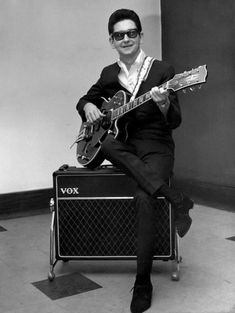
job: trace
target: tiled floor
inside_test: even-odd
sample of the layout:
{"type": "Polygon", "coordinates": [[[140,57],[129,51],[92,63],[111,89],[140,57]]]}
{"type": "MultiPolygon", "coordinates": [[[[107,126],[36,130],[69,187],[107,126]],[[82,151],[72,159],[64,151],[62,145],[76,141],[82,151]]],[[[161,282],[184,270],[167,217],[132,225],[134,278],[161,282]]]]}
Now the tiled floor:
{"type": "MultiPolygon", "coordinates": [[[[0,221],[0,313],[7,313],[98,313],[128,313],[131,296],[131,289],[133,285],[135,273],[135,261],[72,261],[64,263],[59,261],[55,268],[56,279],[52,282],[47,281],[47,274],[49,270],[49,231],[51,219],[50,214],[40,215],[0,221]]],[[[183,258],[183,262],[180,267],[181,278],[179,282],[171,281],[171,262],[155,261],[153,271],[152,280],[154,287],[152,306],[147,312],[174,313],[235,313],[235,213],[197,205],[191,214],[193,218],[193,225],[187,236],[180,241],[180,252],[183,258]]]]}

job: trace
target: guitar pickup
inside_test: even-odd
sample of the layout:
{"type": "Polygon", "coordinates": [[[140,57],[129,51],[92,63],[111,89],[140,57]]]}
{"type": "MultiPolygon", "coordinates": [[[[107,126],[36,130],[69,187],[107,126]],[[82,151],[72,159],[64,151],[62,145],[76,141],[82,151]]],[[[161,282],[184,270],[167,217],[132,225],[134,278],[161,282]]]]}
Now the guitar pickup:
{"type": "Polygon", "coordinates": [[[85,123],[87,124],[84,124],[83,133],[84,131],[83,135],[84,133],[84,139],[90,139],[92,136],[94,132],[94,125],[89,123],[85,123]]]}

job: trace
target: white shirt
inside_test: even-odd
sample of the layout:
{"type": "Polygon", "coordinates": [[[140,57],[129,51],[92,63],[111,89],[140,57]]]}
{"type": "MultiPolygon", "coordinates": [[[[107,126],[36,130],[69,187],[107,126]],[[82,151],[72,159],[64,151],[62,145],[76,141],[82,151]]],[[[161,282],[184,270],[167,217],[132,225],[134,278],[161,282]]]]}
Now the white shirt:
{"type": "MultiPolygon", "coordinates": [[[[129,72],[125,64],[119,59],[117,62],[120,68],[120,71],[118,76],[119,82],[119,83],[131,93],[133,94],[134,91],[137,84],[138,80],[139,73],[143,63],[146,56],[146,55],[143,50],[140,50],[140,52],[137,57],[135,61],[131,66],[129,72]]],[[[159,103],[159,108],[164,115],[166,116],[169,107],[170,101],[168,97],[169,96],[165,96],[165,99],[161,100],[162,99],[155,99],[153,96],[153,101],[157,103],[159,103]],[[161,106],[160,104],[161,101],[161,106]]]]}
{"type": "Polygon", "coordinates": [[[120,71],[118,77],[120,84],[125,88],[132,94],[137,83],[138,75],[141,67],[144,61],[146,55],[145,54],[143,50],[141,50],[135,61],[131,66],[129,72],[125,64],[119,59],[117,62],[121,70],[120,71]]]}

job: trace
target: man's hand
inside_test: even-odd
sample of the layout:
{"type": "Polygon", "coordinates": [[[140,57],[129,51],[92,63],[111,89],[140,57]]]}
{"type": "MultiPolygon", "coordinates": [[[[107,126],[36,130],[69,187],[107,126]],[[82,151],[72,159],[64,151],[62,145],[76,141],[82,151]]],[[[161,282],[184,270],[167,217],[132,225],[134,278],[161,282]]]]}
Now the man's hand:
{"type": "Polygon", "coordinates": [[[85,115],[87,122],[91,122],[91,123],[96,121],[100,119],[105,116],[97,107],[97,106],[90,102],[85,104],[84,109],[85,115]]]}
{"type": "Polygon", "coordinates": [[[168,97],[169,93],[168,90],[162,88],[154,87],[153,87],[150,92],[152,98],[155,103],[156,101],[156,103],[163,114],[166,116],[167,113],[170,105],[170,102],[168,97]]]}

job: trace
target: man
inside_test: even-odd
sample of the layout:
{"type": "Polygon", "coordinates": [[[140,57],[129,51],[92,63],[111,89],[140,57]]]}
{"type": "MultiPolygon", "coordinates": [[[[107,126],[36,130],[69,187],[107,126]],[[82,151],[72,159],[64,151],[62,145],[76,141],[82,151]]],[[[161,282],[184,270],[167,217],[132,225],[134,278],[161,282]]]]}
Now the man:
{"type": "Polygon", "coordinates": [[[143,312],[151,306],[152,289],[151,276],[154,242],[154,212],[159,209],[156,205],[156,197],[163,194],[171,203],[175,213],[175,222],[178,233],[182,238],[190,228],[192,221],[188,211],[193,207],[193,201],[181,193],[169,187],[167,182],[172,173],[174,160],[174,143],[172,137],[172,130],[179,126],[181,122],[181,114],[176,93],[156,87],[174,77],[174,71],[173,67],[164,62],[155,59],[147,58],[141,47],[143,36],[141,23],[137,14],[133,10],[121,9],[116,11],[110,16],[108,26],[110,44],[117,51],[119,58],[117,62],[106,67],[102,71],[99,79],[79,101],[76,108],[84,121],[94,122],[103,118],[104,114],[100,110],[103,101],[101,97],[112,98],[120,90],[126,91],[133,99],[149,91],[151,96],[150,100],[121,117],[123,129],[118,129],[121,133],[127,124],[128,136],[126,140],[120,139],[111,133],[102,141],[101,150],[105,157],[125,173],[135,179],[138,186],[134,197],[137,212],[138,224],[137,265],[137,272],[131,304],[131,313],[138,313],[143,312]]]}

